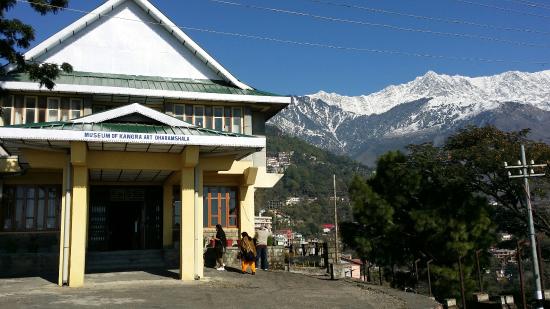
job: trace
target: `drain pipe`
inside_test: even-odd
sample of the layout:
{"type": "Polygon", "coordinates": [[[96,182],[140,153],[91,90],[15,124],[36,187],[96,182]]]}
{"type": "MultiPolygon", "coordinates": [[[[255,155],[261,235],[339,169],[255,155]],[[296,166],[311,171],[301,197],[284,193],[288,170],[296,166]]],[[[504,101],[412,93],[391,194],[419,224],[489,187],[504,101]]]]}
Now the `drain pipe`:
{"type": "Polygon", "coordinates": [[[199,170],[198,165],[194,167],[194,206],[193,204],[194,210],[194,258],[194,280],[200,280],[199,271],[199,264],[198,266],[199,261],[198,256],[199,250],[201,250],[203,246],[199,246],[199,241],[198,236],[199,232],[198,229],[202,227],[198,213],[197,209],[199,202],[199,170]]]}
{"type": "Polygon", "coordinates": [[[69,154],[67,159],[66,174],[66,184],[64,220],[64,224],[63,251],[63,258],[62,281],[63,285],[68,285],[69,262],[70,236],[70,232],[71,222],[70,218],[71,214],[71,203],[72,205],[71,196],[71,159],[69,154]]]}

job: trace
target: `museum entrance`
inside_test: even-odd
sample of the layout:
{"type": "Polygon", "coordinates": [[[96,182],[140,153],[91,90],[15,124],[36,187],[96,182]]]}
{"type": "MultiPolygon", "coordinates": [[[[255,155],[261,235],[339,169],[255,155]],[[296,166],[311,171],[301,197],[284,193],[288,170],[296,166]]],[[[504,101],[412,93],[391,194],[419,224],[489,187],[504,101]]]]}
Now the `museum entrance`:
{"type": "Polygon", "coordinates": [[[162,188],[154,186],[137,186],[133,187],[121,186],[91,186],[90,191],[89,226],[88,235],[88,250],[93,251],[110,251],[129,250],[158,249],[162,248],[162,188]]]}

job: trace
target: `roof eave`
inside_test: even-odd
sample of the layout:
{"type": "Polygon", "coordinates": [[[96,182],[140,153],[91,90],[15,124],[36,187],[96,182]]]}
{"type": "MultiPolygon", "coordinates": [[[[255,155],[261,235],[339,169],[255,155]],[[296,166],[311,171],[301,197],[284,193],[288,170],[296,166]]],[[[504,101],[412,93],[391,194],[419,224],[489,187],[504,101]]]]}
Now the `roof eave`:
{"type": "Polygon", "coordinates": [[[291,103],[292,98],[285,96],[242,95],[238,94],[229,94],[177,91],[144,89],[102,86],[77,85],[71,84],[57,84],[53,90],[41,88],[39,84],[35,82],[2,81],[0,85],[1,88],[7,90],[30,91],[43,92],[76,93],[106,95],[125,95],[147,97],[193,100],[218,101],[231,102],[261,103],[276,104],[282,105],[281,109],[291,103]]]}
{"type": "Polygon", "coordinates": [[[33,128],[8,127],[0,127],[0,140],[46,141],[67,142],[73,141],[115,143],[142,144],[173,145],[186,145],[248,148],[257,149],[266,147],[266,139],[262,137],[236,136],[223,136],[177,135],[178,139],[162,138],[173,136],[172,134],[145,134],[152,137],[146,140],[131,138],[135,135],[141,133],[117,132],[107,132],[111,135],[108,137],[96,135],[97,131],[82,131],[33,128]],[[111,136],[116,133],[116,137],[111,136]],[[58,133],[63,132],[63,134],[58,133]]]}

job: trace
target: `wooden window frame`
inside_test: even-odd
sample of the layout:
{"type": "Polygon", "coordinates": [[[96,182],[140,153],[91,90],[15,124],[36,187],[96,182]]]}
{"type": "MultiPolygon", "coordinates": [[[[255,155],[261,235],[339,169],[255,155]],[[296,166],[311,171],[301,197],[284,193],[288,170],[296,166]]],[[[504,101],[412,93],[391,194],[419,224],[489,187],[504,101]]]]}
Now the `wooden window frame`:
{"type": "Polygon", "coordinates": [[[4,233],[17,232],[54,232],[60,230],[61,200],[61,186],[57,185],[7,185],[5,188],[13,190],[13,203],[10,204],[2,203],[2,210],[0,213],[1,218],[0,232],[4,233]],[[55,223],[53,228],[48,228],[48,212],[51,206],[50,203],[50,189],[55,189],[56,195],[54,200],[57,205],[51,207],[57,207],[55,223]],[[32,220],[33,220],[31,229],[26,227],[27,219],[27,205],[29,197],[28,192],[30,188],[34,189],[34,206],[32,220]],[[44,209],[42,217],[43,224],[41,229],[37,229],[38,207],[40,198],[39,193],[40,189],[44,190],[44,209]],[[17,211],[17,191],[19,187],[23,190],[22,203],[22,210],[19,219],[21,223],[21,229],[16,225],[17,211]],[[4,211],[4,207],[10,207],[10,229],[4,229],[5,222],[4,211]]]}
{"type": "Polygon", "coordinates": [[[231,132],[232,130],[232,118],[233,120],[232,113],[232,107],[226,106],[224,106],[223,123],[223,128],[222,128],[224,132],[231,132]],[[226,114],[226,110],[228,114],[227,116],[226,114]],[[229,123],[227,123],[227,120],[229,120],[229,123]],[[226,130],[226,126],[228,127],[226,130]]]}
{"type": "Polygon", "coordinates": [[[231,107],[231,133],[235,133],[242,134],[244,129],[244,111],[243,107],[231,107]],[[233,124],[235,120],[234,110],[240,110],[240,122],[239,126],[240,128],[239,132],[233,132],[233,128],[234,126],[233,124]]]}
{"type": "Polygon", "coordinates": [[[5,101],[4,100],[2,105],[4,114],[5,114],[5,109],[8,108],[10,109],[9,119],[9,123],[6,124],[4,121],[4,115],[2,115],[2,125],[4,126],[13,124],[13,120],[15,108],[15,99],[14,95],[10,95],[8,101],[9,99],[9,103],[5,103],[5,101]]]}
{"type": "Polygon", "coordinates": [[[50,122],[51,121],[60,121],[61,119],[61,98],[59,97],[47,97],[46,100],[46,121],[50,122]],[[50,99],[59,101],[57,103],[57,120],[51,120],[50,117],[50,113],[49,115],[50,110],[55,110],[50,108],[49,107],[50,99]]]}
{"type": "Polygon", "coordinates": [[[186,115],[185,111],[186,107],[186,104],[185,104],[176,103],[172,104],[172,113],[174,117],[180,120],[185,121],[186,115]],[[176,113],[176,107],[180,107],[183,109],[181,115],[176,113]]]}
{"type": "Polygon", "coordinates": [[[224,127],[224,107],[222,106],[213,106],[213,126],[214,130],[223,131],[224,127]],[[221,126],[220,130],[216,129],[216,119],[221,119],[221,126]],[[216,109],[221,109],[221,116],[217,117],[216,114],[216,109]]]}
{"type": "Polygon", "coordinates": [[[196,123],[196,121],[199,116],[198,117],[196,111],[198,108],[202,108],[203,112],[202,119],[202,126],[199,127],[204,128],[206,125],[205,107],[204,105],[193,105],[193,125],[198,126],[196,123]]]}
{"type": "Polygon", "coordinates": [[[84,102],[83,98],[69,98],[68,115],[68,120],[70,120],[79,118],[83,117],[84,113],[83,109],[84,103],[84,102]],[[73,100],[74,101],[79,101],[79,109],[72,109],[73,100]],[[72,112],[74,111],[79,111],[79,116],[74,118],[72,116],[72,112]]]}
{"type": "Polygon", "coordinates": [[[38,96],[24,96],[23,100],[23,104],[22,123],[24,124],[37,122],[38,115],[39,111],[38,104],[38,96]],[[27,99],[32,99],[30,98],[34,98],[35,102],[34,111],[34,118],[30,123],[27,119],[27,99]]]}
{"type": "Polygon", "coordinates": [[[204,198],[203,203],[207,202],[206,203],[207,207],[207,223],[203,228],[214,228],[217,224],[221,224],[223,228],[239,228],[239,219],[240,211],[239,213],[240,206],[236,188],[232,187],[208,186],[203,187],[206,188],[217,188],[217,210],[216,221],[213,221],[212,208],[212,201],[214,198],[210,190],[203,190],[208,192],[204,198]],[[230,211],[231,191],[235,192],[235,213],[232,215],[230,211]],[[223,201],[226,207],[225,222],[222,222],[222,201],[223,201]],[[222,194],[220,188],[225,188],[225,198],[222,200],[222,194]],[[235,224],[230,226],[230,218],[235,217],[235,224]]]}
{"type": "Polygon", "coordinates": [[[193,105],[189,104],[184,104],[184,115],[185,113],[184,121],[192,125],[194,125],[194,109],[193,105]],[[188,108],[190,109],[191,113],[188,113],[188,108]]]}
{"type": "Polygon", "coordinates": [[[213,122],[214,118],[213,113],[213,106],[209,105],[205,105],[204,108],[203,112],[204,114],[204,128],[212,130],[214,128],[214,124],[213,122]],[[208,115],[207,110],[211,111],[210,112],[210,116],[208,115]],[[210,128],[209,125],[209,121],[210,123],[210,128]]]}

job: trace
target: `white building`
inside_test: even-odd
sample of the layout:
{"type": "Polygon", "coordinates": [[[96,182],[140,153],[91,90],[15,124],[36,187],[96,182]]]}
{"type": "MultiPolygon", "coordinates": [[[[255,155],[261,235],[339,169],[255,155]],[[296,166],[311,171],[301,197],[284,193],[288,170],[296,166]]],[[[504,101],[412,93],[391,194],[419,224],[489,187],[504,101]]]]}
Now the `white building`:
{"type": "Polygon", "coordinates": [[[264,216],[255,216],[255,229],[260,229],[258,228],[266,227],[270,232],[272,229],[272,217],[264,216]]]}

